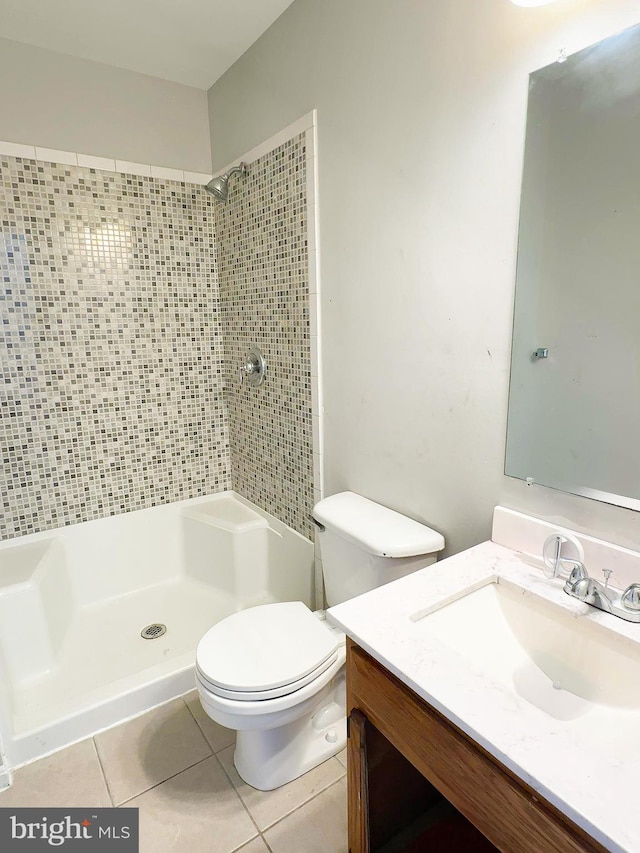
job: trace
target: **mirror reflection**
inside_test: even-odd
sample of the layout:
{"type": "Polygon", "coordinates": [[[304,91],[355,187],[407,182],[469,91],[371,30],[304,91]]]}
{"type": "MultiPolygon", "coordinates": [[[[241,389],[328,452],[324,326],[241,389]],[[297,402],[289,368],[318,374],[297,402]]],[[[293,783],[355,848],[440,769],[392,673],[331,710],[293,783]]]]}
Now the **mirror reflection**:
{"type": "Polygon", "coordinates": [[[510,476],[640,510],[640,74],[640,29],[639,25],[531,75],[521,209],[505,473],[510,476]]]}

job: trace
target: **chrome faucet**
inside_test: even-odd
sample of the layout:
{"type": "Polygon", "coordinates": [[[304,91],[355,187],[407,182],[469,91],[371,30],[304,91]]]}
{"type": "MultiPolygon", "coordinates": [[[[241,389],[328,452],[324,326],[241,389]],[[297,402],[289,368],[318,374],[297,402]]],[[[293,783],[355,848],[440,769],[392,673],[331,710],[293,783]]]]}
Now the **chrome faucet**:
{"type": "Polygon", "coordinates": [[[582,557],[582,549],[577,540],[568,534],[554,533],[545,540],[542,551],[545,575],[551,579],[565,577],[564,592],[598,609],[630,622],[640,623],[640,583],[633,583],[622,592],[609,587],[609,581],[613,572],[609,569],[602,570],[605,579],[603,583],[589,576],[588,571],[580,560],[566,558],[562,556],[563,546],[570,541],[582,557]]]}
{"type": "Polygon", "coordinates": [[[582,601],[606,612],[613,613],[612,604],[605,590],[604,586],[594,579],[587,576],[577,580],[572,587],[569,581],[565,584],[565,591],[582,601]]]}
{"type": "Polygon", "coordinates": [[[573,565],[569,577],[565,583],[564,592],[589,605],[630,622],[640,623],[640,584],[631,584],[623,593],[608,587],[611,570],[602,570],[606,578],[604,584],[589,576],[587,570],[581,562],[564,560],[564,564],[569,563],[573,565]]]}

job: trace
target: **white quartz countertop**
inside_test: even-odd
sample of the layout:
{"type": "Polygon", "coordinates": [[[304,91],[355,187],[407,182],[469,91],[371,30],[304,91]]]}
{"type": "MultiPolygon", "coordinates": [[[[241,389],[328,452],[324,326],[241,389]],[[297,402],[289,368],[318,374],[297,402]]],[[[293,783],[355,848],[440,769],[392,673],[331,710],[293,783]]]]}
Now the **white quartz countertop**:
{"type": "Polygon", "coordinates": [[[392,673],[609,850],[619,853],[640,853],[640,822],[637,817],[640,793],[640,706],[629,708],[595,706],[578,720],[557,720],[465,662],[459,655],[420,628],[422,617],[491,582],[503,582],[521,589],[523,594],[548,600],[577,618],[591,620],[616,634],[640,660],[640,624],[629,623],[586,605],[563,593],[563,581],[546,579],[540,563],[512,549],[488,541],[420,571],[329,609],[328,617],[392,673]]]}

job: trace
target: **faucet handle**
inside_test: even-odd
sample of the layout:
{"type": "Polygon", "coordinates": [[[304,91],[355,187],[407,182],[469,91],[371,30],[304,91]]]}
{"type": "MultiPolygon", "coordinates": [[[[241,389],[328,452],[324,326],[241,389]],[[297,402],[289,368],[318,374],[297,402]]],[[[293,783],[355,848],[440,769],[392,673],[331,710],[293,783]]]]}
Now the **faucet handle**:
{"type": "Polygon", "coordinates": [[[570,563],[572,566],[568,581],[569,584],[576,585],[581,581],[590,579],[587,570],[581,561],[565,560],[565,562],[570,563]]]}
{"type": "Polygon", "coordinates": [[[592,579],[587,576],[579,577],[575,582],[573,588],[573,595],[581,601],[586,602],[593,593],[594,585],[592,579]]]}
{"type": "Polygon", "coordinates": [[[626,609],[634,611],[640,611],[640,584],[636,583],[633,583],[624,591],[620,599],[622,604],[626,609]]]}

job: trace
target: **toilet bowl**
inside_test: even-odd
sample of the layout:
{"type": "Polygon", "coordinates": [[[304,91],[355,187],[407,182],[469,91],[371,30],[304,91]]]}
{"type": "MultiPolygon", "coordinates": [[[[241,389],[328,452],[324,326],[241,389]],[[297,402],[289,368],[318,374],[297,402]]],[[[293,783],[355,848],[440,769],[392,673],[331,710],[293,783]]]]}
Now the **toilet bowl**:
{"type": "MultiPolygon", "coordinates": [[[[329,623],[322,612],[314,613],[301,602],[282,602],[257,606],[235,613],[212,627],[201,640],[196,651],[196,684],[204,711],[217,723],[237,731],[234,763],[239,774],[250,785],[261,790],[271,790],[291,781],[342,750],[346,743],[345,635],[329,623]]],[[[433,529],[348,491],[325,499],[314,506],[328,604],[333,605],[433,563],[445,539],[433,529]]]]}
{"type": "Polygon", "coordinates": [[[238,731],[234,761],[241,778],[259,790],[272,790],[306,772],[345,747],[346,735],[344,664],[345,660],[345,635],[325,621],[324,614],[314,614],[300,601],[264,605],[239,612],[218,623],[201,639],[196,656],[196,683],[203,708],[215,722],[238,731]]]}

